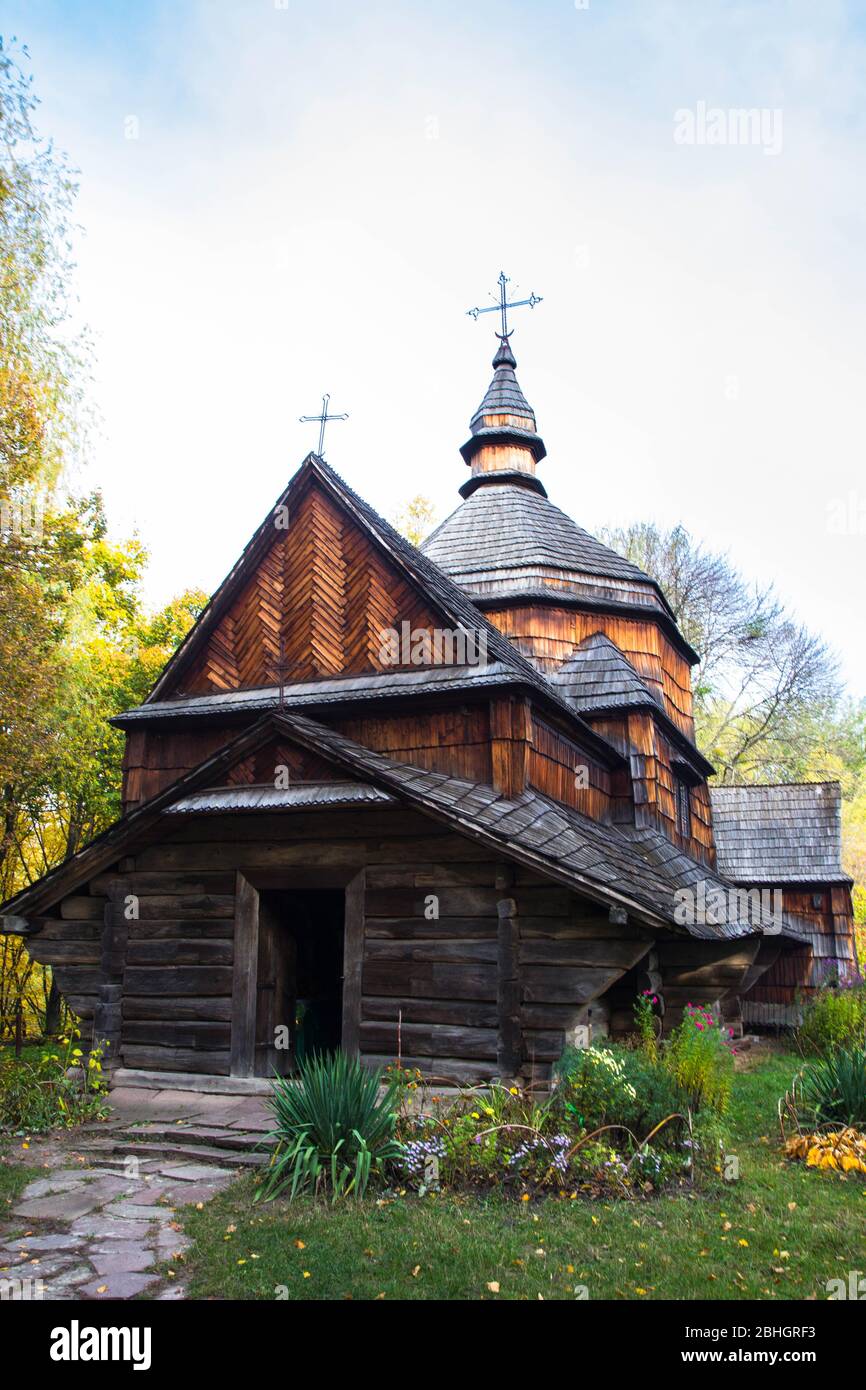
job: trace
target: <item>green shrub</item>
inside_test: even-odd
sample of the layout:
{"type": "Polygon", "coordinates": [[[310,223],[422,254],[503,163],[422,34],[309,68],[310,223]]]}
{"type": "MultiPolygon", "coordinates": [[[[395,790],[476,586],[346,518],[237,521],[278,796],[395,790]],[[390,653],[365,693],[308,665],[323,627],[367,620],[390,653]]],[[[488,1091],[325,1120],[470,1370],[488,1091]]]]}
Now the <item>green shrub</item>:
{"type": "Polygon", "coordinates": [[[59,1127],[68,1127],[102,1116],[106,1106],[106,1090],[102,1067],[103,1047],[94,1047],[87,1055],[77,1046],[78,1030],[36,1051],[30,1048],[26,1057],[16,1059],[10,1050],[0,1063],[0,1131],[36,1133],[59,1127]]]}
{"type": "Polygon", "coordinates": [[[664,1064],[688,1099],[689,1106],[695,1113],[710,1109],[720,1115],[724,1114],[729,1104],[733,1078],[733,1060],[729,1046],[729,1032],[719,1024],[706,1007],[687,1004],[682,1021],[672,1032],[663,1054],[664,1064]]]}
{"type": "MultiPolygon", "coordinates": [[[[624,1074],[635,1093],[634,1100],[622,1107],[621,1120],[641,1142],[671,1115],[685,1115],[689,1108],[689,1098],[661,1059],[636,1050],[623,1050],[624,1074]]],[[[670,1124],[659,1131],[655,1143],[664,1148],[681,1143],[683,1132],[682,1124],[670,1124]]]]}
{"type": "Polygon", "coordinates": [[[863,1129],[866,1125],[866,1045],[855,1044],[838,1049],[807,1065],[799,1075],[797,1087],[797,1106],[801,1119],[813,1120],[818,1125],[842,1125],[863,1129]]]}
{"type": "Polygon", "coordinates": [[[803,1021],[797,1035],[799,1044],[804,1053],[821,1054],[836,1048],[864,1042],[866,1038],[866,985],[823,989],[806,1007],[803,1021]]]}
{"type": "Polygon", "coordinates": [[[627,1111],[631,1112],[637,1099],[635,1088],[628,1078],[625,1059],[619,1049],[594,1045],[584,1049],[567,1048],[555,1070],[557,1085],[554,1094],[554,1104],[563,1117],[579,1129],[592,1131],[605,1125],[623,1123],[621,1116],[627,1111]]]}
{"type": "Polygon", "coordinates": [[[307,1058],[301,1063],[297,1077],[276,1078],[268,1104],[276,1123],[270,1137],[278,1142],[258,1195],[273,1198],[289,1187],[292,1199],[301,1191],[330,1188],[333,1200],[343,1196],[363,1197],[373,1176],[380,1176],[402,1155],[402,1146],[395,1137],[397,1111],[390,1089],[382,1090],[382,1074],[341,1053],[307,1058]]]}

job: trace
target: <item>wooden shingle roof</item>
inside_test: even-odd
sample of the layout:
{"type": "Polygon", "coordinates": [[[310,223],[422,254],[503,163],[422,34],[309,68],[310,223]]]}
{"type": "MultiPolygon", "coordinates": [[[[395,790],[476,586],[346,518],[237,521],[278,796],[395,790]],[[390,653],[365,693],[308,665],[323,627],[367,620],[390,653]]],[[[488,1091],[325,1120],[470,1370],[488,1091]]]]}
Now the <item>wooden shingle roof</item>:
{"type": "Polygon", "coordinates": [[[561,595],[568,590],[603,591],[625,603],[656,606],[666,613],[670,611],[655,583],[634,564],[601,543],[537,491],[518,481],[499,481],[493,473],[421,544],[424,555],[473,596],[521,594],[548,586],[561,595]]]}
{"type": "MultiPolygon", "coordinates": [[[[724,880],[681,853],[658,832],[625,833],[625,828],[598,822],[530,790],[511,798],[486,785],[396,761],[304,716],[285,712],[264,714],[255,725],[191,771],[116,822],[82,850],[10,900],[3,910],[14,918],[29,917],[60,900],[157,830],[160,818],[177,814],[175,807],[191,812],[223,809],[223,798],[233,799],[234,808],[256,814],[261,788],[225,788],[221,780],[231,767],[278,732],[341,769],[352,783],[400,800],[514,860],[600,902],[623,908],[645,925],[677,927],[675,892],[698,881],[724,888],[724,880]]],[[[680,928],[705,939],[726,939],[755,934],[762,927],[744,919],[719,924],[699,923],[680,928]]],[[[347,795],[343,782],[328,790],[314,792],[324,805],[347,795]]],[[[352,788],[351,799],[369,799],[352,788]]]]}
{"type": "MultiPolygon", "coordinates": [[[[465,692],[513,687],[514,669],[496,661],[484,665],[462,666],[426,666],[420,669],[375,672],[354,676],[335,676],[303,681],[285,681],[282,692],[283,705],[290,708],[313,710],[334,705],[350,705],[404,698],[417,693],[429,696],[456,691],[465,692]]],[[[270,685],[161,700],[130,708],[109,721],[117,727],[129,728],[175,720],[239,716],[275,709],[281,704],[280,686],[270,685]]]]}
{"type": "Polygon", "coordinates": [[[718,866],[727,877],[742,883],[850,882],[841,865],[841,786],[837,782],[770,785],[719,786],[710,788],[718,866]]]}
{"type": "Polygon", "coordinates": [[[613,709],[640,706],[663,707],[662,699],[643,680],[619,648],[604,633],[598,632],[585,638],[566,661],[549,677],[580,713],[598,713],[613,709]]]}
{"type": "Polygon", "coordinates": [[[515,376],[516,363],[507,339],[501,342],[493,361],[494,375],[483,399],[471,422],[472,433],[477,433],[482,426],[485,418],[494,415],[510,415],[524,417],[531,423],[531,428],[535,430],[535,416],[515,376]]]}

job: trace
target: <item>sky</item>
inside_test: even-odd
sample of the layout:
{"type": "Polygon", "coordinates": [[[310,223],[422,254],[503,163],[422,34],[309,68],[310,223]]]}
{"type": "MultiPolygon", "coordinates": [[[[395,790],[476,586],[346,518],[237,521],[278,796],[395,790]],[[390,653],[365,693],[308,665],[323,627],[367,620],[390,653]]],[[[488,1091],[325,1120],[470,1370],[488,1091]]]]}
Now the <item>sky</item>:
{"type": "Polygon", "coordinates": [[[145,592],[154,606],[190,586],[213,590],[318,436],[297,417],[317,412],[324,391],[349,420],[329,426],[325,456],[350,485],[389,518],[420,492],[446,517],[468,472],[458,452],[490,377],[496,319],[465,312],[490,300],[502,268],[519,298],[535,291],[543,302],[514,314],[517,373],[549,452],[538,471],[552,500],[589,530],[641,521],[677,524],[779,594],[835,650],[852,697],[866,697],[866,472],[864,468],[866,16],[855,0],[526,0],[522,3],[309,0],[3,0],[2,32],[29,45],[42,126],[80,171],[77,315],[92,331],[97,352],[92,396],[101,420],[81,483],[103,488],[115,534],[137,530],[152,551],[145,592]]]}

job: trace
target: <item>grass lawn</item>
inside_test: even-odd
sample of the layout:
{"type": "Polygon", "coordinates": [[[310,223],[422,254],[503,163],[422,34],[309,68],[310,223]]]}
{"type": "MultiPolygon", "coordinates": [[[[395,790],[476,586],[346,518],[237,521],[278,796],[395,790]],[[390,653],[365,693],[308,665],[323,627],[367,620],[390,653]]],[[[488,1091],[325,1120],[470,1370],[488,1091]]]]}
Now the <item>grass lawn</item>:
{"type": "Polygon", "coordinates": [[[28,1183],[39,1175],[39,1170],[34,1167],[12,1162],[8,1160],[0,1140],[0,1221],[6,1211],[12,1206],[28,1183]]]}
{"type": "Polygon", "coordinates": [[[775,1104],[799,1064],[792,1056],[772,1056],[737,1076],[731,1121],[741,1178],[698,1195],[603,1203],[553,1199],[530,1203],[441,1195],[330,1205],[306,1199],[251,1206],[256,1180],[246,1176],[186,1220],[195,1244],[176,1272],[184,1277],[190,1298],[275,1299],[538,1299],[759,1299],[826,1298],[826,1280],[866,1267],[866,1184],[862,1176],[819,1173],[780,1157],[775,1104]]]}

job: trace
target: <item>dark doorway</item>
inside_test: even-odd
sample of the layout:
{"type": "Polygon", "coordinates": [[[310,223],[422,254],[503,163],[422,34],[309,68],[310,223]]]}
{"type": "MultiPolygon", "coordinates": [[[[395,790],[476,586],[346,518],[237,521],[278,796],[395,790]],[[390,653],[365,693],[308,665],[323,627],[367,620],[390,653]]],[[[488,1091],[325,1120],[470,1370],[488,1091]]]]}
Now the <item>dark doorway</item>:
{"type": "Polygon", "coordinates": [[[340,1048],[342,1036],[344,909],[345,897],[343,890],[297,890],[261,892],[260,903],[256,1017],[256,1056],[255,1071],[256,1075],[291,1074],[303,1058],[340,1048]]]}

